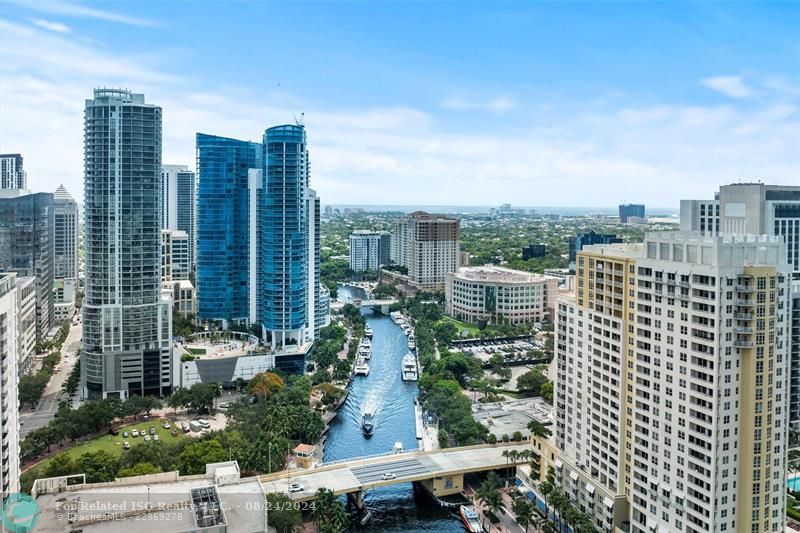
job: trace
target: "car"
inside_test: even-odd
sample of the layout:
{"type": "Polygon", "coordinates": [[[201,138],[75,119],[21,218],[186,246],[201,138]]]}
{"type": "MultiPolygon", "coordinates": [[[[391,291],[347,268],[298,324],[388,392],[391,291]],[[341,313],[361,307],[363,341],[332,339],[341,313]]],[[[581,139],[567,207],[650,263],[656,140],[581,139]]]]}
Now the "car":
{"type": "Polygon", "coordinates": [[[163,428],[166,429],[170,429],[171,426],[170,426],[169,422],[165,421],[162,425],[163,428]]]}
{"type": "Polygon", "coordinates": [[[145,435],[144,437],[144,441],[147,442],[148,442],[152,439],[151,438],[149,435],[145,435]]]}
{"type": "Polygon", "coordinates": [[[291,493],[302,492],[304,489],[303,485],[296,483],[290,483],[288,487],[288,491],[291,493]]]}
{"type": "Polygon", "coordinates": [[[382,475],[382,480],[392,480],[396,478],[396,474],[395,474],[391,472],[387,472],[382,475]]]}
{"type": "Polygon", "coordinates": [[[125,441],[124,443],[123,441],[123,449],[127,450],[130,449],[130,445],[129,442],[125,441]]]}
{"type": "Polygon", "coordinates": [[[149,430],[150,435],[155,435],[156,433],[156,431],[154,427],[150,427],[149,430]]]}
{"type": "Polygon", "coordinates": [[[126,431],[124,431],[123,434],[123,438],[127,438],[129,437],[129,433],[126,431]]]}
{"type": "Polygon", "coordinates": [[[62,366],[58,365],[60,366],[56,366],[54,370],[56,371],[54,372],[60,372],[62,370],[62,366]]]}
{"type": "Polygon", "coordinates": [[[134,437],[138,437],[139,435],[139,431],[137,429],[133,429],[131,432],[131,436],[134,437]]]}
{"type": "Polygon", "coordinates": [[[158,441],[160,440],[158,435],[156,434],[157,435],[153,435],[153,439],[154,441],[158,441]]]}
{"type": "Polygon", "coordinates": [[[182,431],[185,433],[187,433],[191,431],[191,429],[188,424],[182,423],[181,426],[182,431]]]}
{"type": "Polygon", "coordinates": [[[218,408],[222,409],[226,409],[230,407],[230,404],[227,402],[225,402],[218,405],[218,408]]]}
{"type": "Polygon", "coordinates": [[[118,430],[114,428],[110,428],[108,431],[109,434],[115,436],[119,434],[119,432],[118,430]]]}

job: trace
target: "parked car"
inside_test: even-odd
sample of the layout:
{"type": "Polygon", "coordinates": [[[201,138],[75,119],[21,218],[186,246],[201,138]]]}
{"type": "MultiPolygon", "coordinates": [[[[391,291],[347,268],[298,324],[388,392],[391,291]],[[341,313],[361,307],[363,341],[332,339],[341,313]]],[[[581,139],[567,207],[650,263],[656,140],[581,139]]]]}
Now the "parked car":
{"type": "Polygon", "coordinates": [[[130,449],[130,445],[129,442],[125,441],[123,444],[123,449],[127,450],[130,449]]]}
{"type": "Polygon", "coordinates": [[[163,428],[166,429],[170,429],[171,426],[170,425],[168,421],[165,421],[162,425],[163,428]]]}
{"type": "Polygon", "coordinates": [[[151,437],[149,435],[145,435],[144,437],[144,441],[147,442],[151,441],[151,437]]]}
{"type": "Polygon", "coordinates": [[[159,441],[160,440],[158,435],[157,434],[153,435],[153,437],[154,442],[155,441],[159,441]]]}
{"type": "Polygon", "coordinates": [[[150,427],[149,430],[150,435],[155,435],[156,433],[156,431],[154,427],[150,427]]]}
{"type": "Polygon", "coordinates": [[[210,428],[210,424],[207,420],[203,419],[198,419],[197,422],[205,429],[206,429],[210,428]]]}
{"type": "Polygon", "coordinates": [[[181,430],[185,433],[187,433],[191,431],[190,425],[183,423],[181,425],[181,430]]]}
{"type": "Polygon", "coordinates": [[[137,429],[133,429],[131,432],[131,436],[134,437],[138,437],[139,435],[139,431],[137,429]]]}
{"type": "Polygon", "coordinates": [[[129,436],[129,435],[128,431],[124,431],[123,434],[123,438],[128,438],[129,436]]]}
{"type": "Polygon", "coordinates": [[[291,483],[288,487],[288,491],[291,493],[302,492],[304,489],[303,485],[296,483],[291,483]]]}

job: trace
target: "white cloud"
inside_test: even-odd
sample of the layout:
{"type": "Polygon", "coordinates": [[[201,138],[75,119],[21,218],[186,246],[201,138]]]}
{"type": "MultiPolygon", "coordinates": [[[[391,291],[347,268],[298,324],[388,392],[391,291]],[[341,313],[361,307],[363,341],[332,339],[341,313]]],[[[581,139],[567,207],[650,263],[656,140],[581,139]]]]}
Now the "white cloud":
{"type": "Polygon", "coordinates": [[[516,107],[516,102],[508,95],[500,95],[485,101],[484,100],[468,98],[462,95],[451,95],[444,99],[440,104],[441,108],[457,111],[473,111],[477,110],[484,111],[489,111],[497,113],[503,113],[516,107]]]}
{"type": "Polygon", "coordinates": [[[30,22],[39,27],[43,28],[47,30],[59,33],[68,33],[71,31],[69,27],[62,23],[49,21],[44,19],[34,19],[30,22]]]}
{"type": "Polygon", "coordinates": [[[91,18],[135,26],[154,27],[161,26],[158,22],[143,18],[124,15],[114,12],[94,8],[74,3],[58,0],[38,0],[34,1],[26,0],[6,0],[7,3],[15,4],[21,7],[43,13],[79,18],[91,18]]]}
{"type": "MultiPolygon", "coordinates": [[[[508,200],[518,205],[616,205],[622,196],[656,206],[677,206],[680,198],[709,197],[719,184],[745,178],[776,182],[795,183],[800,162],[800,123],[797,103],[785,99],[775,102],[704,106],[674,105],[631,106],[597,105],[594,113],[579,114],[568,109],[556,120],[546,122],[534,114],[512,113],[502,126],[487,127],[483,115],[459,117],[458,132],[453,132],[451,117],[394,103],[383,107],[339,109],[321,108],[310,102],[303,102],[311,152],[313,185],[325,203],[494,205],[508,200]]],[[[266,126],[293,121],[282,96],[248,88],[200,83],[178,65],[168,63],[171,53],[144,56],[95,47],[71,34],[60,34],[0,21],[0,72],[5,90],[0,91],[0,151],[23,152],[32,189],[53,191],[62,181],[77,199],[81,197],[83,168],[82,119],[84,101],[98,85],[119,86],[146,93],[147,101],[163,106],[164,162],[194,165],[196,131],[259,141],[266,126]]],[[[484,100],[450,99],[449,109],[480,109],[500,112],[514,105],[510,96],[484,100]]]]}
{"type": "Polygon", "coordinates": [[[731,98],[748,98],[754,94],[753,89],[746,84],[740,76],[719,76],[715,77],[706,78],[702,80],[703,85],[722,94],[731,98]]]}

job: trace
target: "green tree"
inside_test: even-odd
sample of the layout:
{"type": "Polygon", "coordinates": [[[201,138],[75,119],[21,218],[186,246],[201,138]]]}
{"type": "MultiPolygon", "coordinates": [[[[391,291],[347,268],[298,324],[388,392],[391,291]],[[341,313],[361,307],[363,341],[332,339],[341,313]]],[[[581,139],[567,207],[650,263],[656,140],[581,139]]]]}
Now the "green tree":
{"type": "Polygon", "coordinates": [[[227,451],[223,449],[218,440],[212,439],[195,443],[188,446],[182,451],[177,460],[177,465],[183,475],[193,475],[205,473],[205,464],[220,462],[228,460],[229,456],[227,451]]]}
{"type": "Polygon", "coordinates": [[[271,493],[266,495],[266,500],[268,508],[268,525],[276,529],[277,533],[292,533],[296,527],[302,526],[303,521],[302,514],[295,506],[292,499],[288,495],[281,493],[271,493]]]}
{"type": "Polygon", "coordinates": [[[529,525],[533,523],[535,519],[535,511],[533,505],[528,501],[527,497],[519,496],[512,501],[512,511],[514,512],[517,521],[525,530],[527,533],[529,525]]]}
{"type": "Polygon", "coordinates": [[[95,451],[82,454],[76,461],[78,467],[80,471],[86,474],[86,480],[88,483],[109,482],[115,479],[118,469],[118,462],[116,458],[109,453],[103,450],[95,451]]]}
{"type": "Polygon", "coordinates": [[[532,437],[541,438],[549,438],[552,434],[551,430],[546,426],[537,420],[532,420],[528,423],[527,427],[530,432],[532,437]]]}
{"type": "Polygon", "coordinates": [[[314,503],[311,514],[312,518],[319,528],[321,532],[330,533],[337,533],[343,531],[347,526],[348,521],[343,505],[335,496],[331,490],[324,488],[319,488],[315,494],[314,503]]]}
{"type": "Polygon", "coordinates": [[[119,470],[117,475],[119,478],[153,474],[159,473],[162,471],[158,467],[150,463],[140,463],[135,466],[130,468],[123,468],[119,470]]]}
{"type": "Polygon", "coordinates": [[[517,379],[517,389],[521,392],[531,393],[534,396],[541,396],[541,389],[545,384],[549,382],[548,378],[538,369],[534,368],[523,374],[517,379]]]}

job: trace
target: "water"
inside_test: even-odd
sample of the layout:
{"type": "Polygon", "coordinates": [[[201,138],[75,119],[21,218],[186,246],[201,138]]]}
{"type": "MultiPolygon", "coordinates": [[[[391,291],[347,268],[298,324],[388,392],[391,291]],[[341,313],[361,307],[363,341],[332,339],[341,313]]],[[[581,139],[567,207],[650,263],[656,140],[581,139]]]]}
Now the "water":
{"type": "MultiPolygon", "coordinates": [[[[417,450],[413,402],[419,392],[416,383],[401,381],[401,359],[407,352],[407,338],[389,317],[364,309],[364,314],[373,330],[372,353],[369,376],[355,377],[348,398],[331,424],[325,445],[324,462],[390,452],[395,442],[401,441],[405,450],[417,450]],[[375,419],[375,430],[371,438],[364,437],[361,431],[361,418],[365,411],[373,412],[375,419]]],[[[372,520],[365,526],[353,527],[365,531],[388,532],[463,532],[463,528],[456,514],[449,510],[440,508],[424,494],[415,495],[410,482],[367,491],[364,505],[372,512],[372,520]]],[[[363,290],[346,287],[339,287],[339,299],[346,301],[352,298],[364,298],[363,290]]]]}

